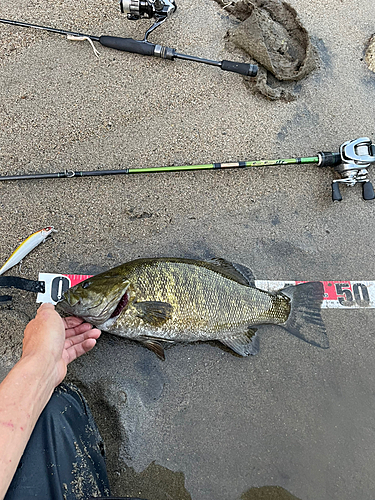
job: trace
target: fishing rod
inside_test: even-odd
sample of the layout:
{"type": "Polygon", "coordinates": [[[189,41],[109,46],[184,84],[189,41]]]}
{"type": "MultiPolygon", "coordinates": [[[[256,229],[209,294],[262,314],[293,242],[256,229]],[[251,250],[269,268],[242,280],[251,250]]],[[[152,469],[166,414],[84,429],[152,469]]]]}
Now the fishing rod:
{"type": "Polygon", "coordinates": [[[215,170],[237,168],[260,167],[300,164],[315,164],[320,167],[333,167],[342,177],[332,181],[332,201],[342,201],[339,185],[354,186],[358,183],[362,184],[362,194],[364,200],[371,200],[375,198],[374,190],[369,178],[367,169],[375,162],[375,146],[368,137],[363,137],[352,141],[348,141],[342,144],[339,152],[321,152],[313,157],[302,157],[287,159],[244,161],[225,163],[216,163],[200,165],[171,166],[140,168],[132,168],[108,170],[79,171],[67,170],[63,172],[13,175],[0,176],[0,181],[64,178],[132,174],[142,174],[202,170],[215,170]]]}
{"type": "Polygon", "coordinates": [[[128,19],[134,21],[145,18],[149,19],[154,18],[155,22],[146,32],[143,40],[136,40],[132,38],[125,38],[114,36],[96,36],[49,27],[17,21],[4,19],[0,19],[0,23],[23,27],[38,29],[66,36],[70,40],[82,41],[86,40],[90,42],[96,56],[100,55],[92,42],[97,42],[106,47],[126,52],[172,60],[179,59],[196,62],[218,67],[223,70],[240,74],[246,76],[253,77],[257,75],[258,69],[257,65],[236,62],[225,60],[219,61],[201,58],[195,56],[179,53],[174,48],[166,47],[148,42],[148,35],[167,20],[176,11],[177,7],[174,1],[164,0],[120,0],[121,12],[127,13],[128,19]]]}

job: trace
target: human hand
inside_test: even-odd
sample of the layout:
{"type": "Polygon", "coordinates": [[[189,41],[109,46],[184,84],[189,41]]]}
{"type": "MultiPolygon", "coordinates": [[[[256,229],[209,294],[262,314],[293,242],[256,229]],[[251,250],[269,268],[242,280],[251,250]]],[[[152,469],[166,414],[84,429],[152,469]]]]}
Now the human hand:
{"type": "Polygon", "coordinates": [[[30,321],[25,330],[24,334],[22,358],[33,356],[41,361],[39,363],[45,363],[47,369],[51,369],[55,387],[65,378],[67,370],[67,365],[72,361],[93,348],[96,344],[96,340],[101,334],[100,330],[93,328],[91,324],[85,323],[82,319],[75,317],[62,318],[55,310],[54,305],[45,303],[40,306],[34,319],[30,321]]]}

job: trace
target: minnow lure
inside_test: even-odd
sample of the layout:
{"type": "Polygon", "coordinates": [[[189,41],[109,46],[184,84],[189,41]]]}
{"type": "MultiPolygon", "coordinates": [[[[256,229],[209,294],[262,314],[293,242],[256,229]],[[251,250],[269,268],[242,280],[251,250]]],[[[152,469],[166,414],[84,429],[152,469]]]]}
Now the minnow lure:
{"type": "Polygon", "coordinates": [[[51,225],[50,227],[46,227],[36,232],[31,235],[24,241],[20,244],[1,268],[0,271],[0,275],[7,271],[9,269],[17,264],[27,255],[35,248],[41,243],[44,242],[49,235],[54,232],[58,232],[51,225]]]}

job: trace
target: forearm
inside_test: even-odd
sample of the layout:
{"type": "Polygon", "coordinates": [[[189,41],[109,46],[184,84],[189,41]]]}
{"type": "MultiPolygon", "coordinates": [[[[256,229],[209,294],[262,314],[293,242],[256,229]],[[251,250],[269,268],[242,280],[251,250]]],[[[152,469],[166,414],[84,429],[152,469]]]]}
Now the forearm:
{"type": "Polygon", "coordinates": [[[55,385],[55,379],[53,375],[53,367],[34,356],[30,356],[21,359],[10,372],[0,385],[0,500],[4,497],[12,479],[30,436],[41,413],[51,396],[55,385]]]}

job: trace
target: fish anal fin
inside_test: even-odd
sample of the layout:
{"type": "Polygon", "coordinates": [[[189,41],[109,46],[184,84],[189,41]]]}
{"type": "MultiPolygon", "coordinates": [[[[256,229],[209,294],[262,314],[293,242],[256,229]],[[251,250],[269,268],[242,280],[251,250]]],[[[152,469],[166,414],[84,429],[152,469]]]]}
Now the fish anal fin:
{"type": "Polygon", "coordinates": [[[157,327],[163,325],[167,320],[171,319],[172,315],[173,307],[169,303],[158,301],[145,301],[143,302],[138,302],[133,304],[137,311],[140,318],[147,323],[153,326],[157,327]]]}
{"type": "Polygon", "coordinates": [[[164,361],[165,357],[164,350],[162,346],[158,341],[151,339],[139,339],[139,342],[145,347],[155,353],[158,357],[160,359],[164,361]]]}
{"type": "Polygon", "coordinates": [[[254,355],[259,352],[259,338],[256,333],[257,329],[253,328],[249,328],[246,332],[240,333],[224,339],[220,339],[220,342],[228,347],[241,356],[245,356],[254,355]]]}
{"type": "Polygon", "coordinates": [[[211,268],[215,271],[232,280],[236,281],[242,285],[255,287],[255,279],[252,271],[245,266],[240,264],[230,262],[222,258],[214,258],[206,262],[211,266],[211,268]]]}

